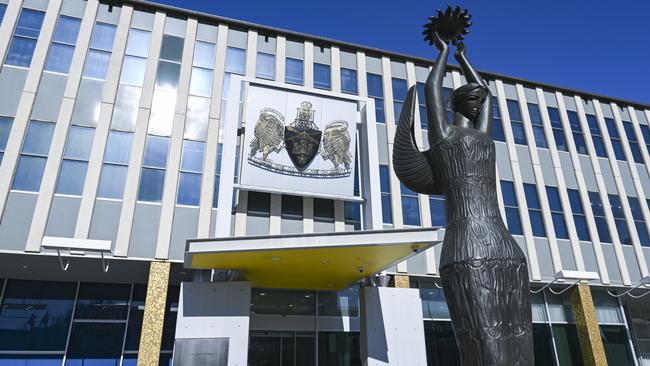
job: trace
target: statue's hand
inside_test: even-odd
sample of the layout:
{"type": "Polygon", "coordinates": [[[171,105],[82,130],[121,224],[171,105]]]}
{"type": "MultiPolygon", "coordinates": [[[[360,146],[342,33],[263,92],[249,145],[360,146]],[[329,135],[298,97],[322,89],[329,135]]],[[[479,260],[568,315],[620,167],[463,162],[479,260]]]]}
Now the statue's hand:
{"type": "Polygon", "coordinates": [[[464,57],[465,55],[466,50],[463,42],[458,42],[455,54],[454,55],[456,59],[459,59],[460,57],[464,57]]]}
{"type": "Polygon", "coordinates": [[[448,47],[448,43],[443,40],[439,35],[438,32],[433,32],[432,37],[433,42],[438,50],[441,51],[446,50],[448,47]]]}

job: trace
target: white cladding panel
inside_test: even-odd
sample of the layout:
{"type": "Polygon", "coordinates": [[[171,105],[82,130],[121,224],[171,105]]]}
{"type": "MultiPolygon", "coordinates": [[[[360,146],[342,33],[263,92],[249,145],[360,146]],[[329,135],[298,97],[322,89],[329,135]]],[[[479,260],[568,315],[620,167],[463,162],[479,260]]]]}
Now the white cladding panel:
{"type": "Polygon", "coordinates": [[[347,100],[251,84],[247,95],[246,108],[246,124],[242,164],[241,183],[243,187],[268,191],[275,191],[316,196],[342,198],[354,198],[354,160],[356,149],[356,125],[360,118],[356,102],[347,100]],[[294,155],[311,144],[316,157],[301,171],[296,166],[289,155],[289,149],[294,155]],[[289,126],[299,124],[311,124],[320,131],[320,140],[315,134],[308,138],[303,133],[291,142],[291,132],[287,133],[289,126]]]}

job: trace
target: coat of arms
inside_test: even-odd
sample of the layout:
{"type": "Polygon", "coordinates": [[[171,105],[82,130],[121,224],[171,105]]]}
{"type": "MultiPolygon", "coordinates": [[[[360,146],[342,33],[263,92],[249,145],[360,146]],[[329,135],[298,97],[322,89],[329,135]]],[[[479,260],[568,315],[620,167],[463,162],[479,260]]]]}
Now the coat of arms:
{"type": "Polygon", "coordinates": [[[350,175],[352,158],[350,151],[351,138],[348,129],[348,122],[341,120],[331,121],[322,132],[314,122],[315,110],[310,102],[304,100],[297,109],[296,117],[292,123],[286,126],[284,124],[285,118],[281,113],[271,108],[263,108],[254,127],[254,139],[250,142],[249,162],[264,169],[284,174],[313,177],[336,178],[350,175]],[[279,153],[285,148],[293,166],[287,166],[274,160],[269,155],[274,152],[279,153]],[[309,168],[315,158],[319,153],[324,161],[329,160],[334,166],[330,169],[309,168]],[[261,152],[261,157],[257,155],[261,152]]]}

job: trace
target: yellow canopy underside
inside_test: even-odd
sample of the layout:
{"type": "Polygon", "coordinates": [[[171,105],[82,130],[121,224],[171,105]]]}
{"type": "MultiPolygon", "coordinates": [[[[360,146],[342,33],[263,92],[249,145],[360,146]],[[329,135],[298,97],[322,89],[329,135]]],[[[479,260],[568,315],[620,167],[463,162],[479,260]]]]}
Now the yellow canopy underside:
{"type": "Polygon", "coordinates": [[[192,268],[199,269],[241,270],[248,281],[256,288],[281,288],[323,290],[339,290],[347,288],[362,278],[378,272],[401,260],[426,247],[426,244],[411,244],[369,245],[326,247],[236,251],[205,253],[193,253],[192,258],[192,268]]]}

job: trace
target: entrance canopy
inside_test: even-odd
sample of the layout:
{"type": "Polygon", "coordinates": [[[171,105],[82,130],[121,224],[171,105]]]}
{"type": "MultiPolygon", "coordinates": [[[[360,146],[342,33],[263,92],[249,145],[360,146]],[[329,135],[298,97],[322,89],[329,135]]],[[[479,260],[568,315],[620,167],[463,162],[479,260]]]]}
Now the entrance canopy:
{"type": "Polygon", "coordinates": [[[416,229],[345,232],[337,233],[236,237],[188,240],[185,255],[185,268],[197,269],[240,270],[253,287],[323,290],[339,290],[347,288],[361,279],[381,271],[422,251],[440,242],[442,238],[437,228],[419,228],[416,229]]]}

